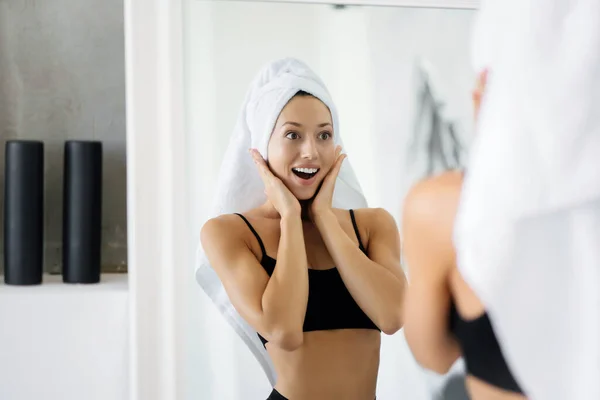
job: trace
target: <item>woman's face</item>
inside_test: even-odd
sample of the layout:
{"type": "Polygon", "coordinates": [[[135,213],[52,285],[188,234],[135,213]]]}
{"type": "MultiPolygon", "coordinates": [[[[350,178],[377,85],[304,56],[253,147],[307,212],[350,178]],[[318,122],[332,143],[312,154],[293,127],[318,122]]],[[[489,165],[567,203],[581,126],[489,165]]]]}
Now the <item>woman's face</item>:
{"type": "Polygon", "coordinates": [[[293,97],[283,109],[277,120],[268,145],[268,163],[272,172],[278,177],[299,200],[307,200],[313,198],[319,186],[333,165],[335,156],[334,136],[331,114],[327,106],[314,96],[303,95],[293,97]]]}

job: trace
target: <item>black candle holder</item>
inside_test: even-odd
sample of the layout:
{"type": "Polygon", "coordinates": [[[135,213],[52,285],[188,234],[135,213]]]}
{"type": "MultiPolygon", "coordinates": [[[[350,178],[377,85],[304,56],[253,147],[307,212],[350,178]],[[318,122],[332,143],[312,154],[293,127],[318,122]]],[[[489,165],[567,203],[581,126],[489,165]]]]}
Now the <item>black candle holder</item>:
{"type": "Polygon", "coordinates": [[[96,283],[100,282],[101,260],[101,231],[102,209],[102,184],[103,150],[102,143],[98,141],[80,141],[74,140],[65,142],[64,154],[63,207],[63,260],[62,267],[63,283],[96,283]]]}
{"type": "Polygon", "coordinates": [[[43,266],[44,212],[44,144],[40,141],[18,140],[6,141],[5,150],[4,218],[4,280],[7,285],[36,285],[42,283],[43,266]]]}

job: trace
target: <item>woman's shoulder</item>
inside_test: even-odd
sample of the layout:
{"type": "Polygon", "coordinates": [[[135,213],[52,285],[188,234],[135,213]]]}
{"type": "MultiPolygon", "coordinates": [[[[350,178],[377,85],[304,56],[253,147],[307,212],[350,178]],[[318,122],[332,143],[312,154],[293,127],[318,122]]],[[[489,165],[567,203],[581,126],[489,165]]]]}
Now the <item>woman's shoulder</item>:
{"type": "Polygon", "coordinates": [[[409,191],[403,202],[403,226],[410,230],[418,229],[420,231],[427,231],[433,236],[441,235],[445,237],[451,234],[452,229],[460,196],[463,179],[463,175],[462,171],[447,171],[422,180],[415,184],[409,191]]]}
{"type": "Polygon", "coordinates": [[[238,215],[232,214],[224,214],[209,219],[204,223],[201,229],[201,239],[203,243],[218,241],[232,241],[241,237],[242,230],[241,229],[241,219],[238,215]]]}
{"type": "MultiPolygon", "coordinates": [[[[395,219],[389,211],[384,208],[379,207],[363,208],[352,209],[357,226],[371,232],[379,228],[384,229],[392,228],[397,230],[397,227],[395,219]]],[[[349,219],[348,214],[351,210],[343,209],[335,209],[339,220],[342,221],[349,219]]]]}
{"type": "Polygon", "coordinates": [[[235,228],[235,231],[244,226],[245,221],[251,222],[260,221],[262,218],[258,209],[252,209],[241,213],[233,213],[223,214],[210,218],[204,223],[203,228],[207,227],[211,230],[218,230],[235,228]]]}
{"type": "Polygon", "coordinates": [[[417,182],[410,190],[408,196],[415,195],[422,197],[424,196],[436,198],[440,195],[450,195],[455,194],[460,191],[463,181],[464,172],[459,170],[450,170],[428,177],[417,182]]]}
{"type": "Polygon", "coordinates": [[[378,207],[367,207],[363,208],[358,208],[350,210],[344,209],[334,209],[339,217],[337,218],[345,218],[347,219],[350,212],[354,213],[356,219],[364,220],[367,219],[370,221],[376,221],[387,220],[394,217],[385,209],[378,207]]]}
{"type": "Polygon", "coordinates": [[[429,213],[442,206],[446,206],[448,201],[457,200],[461,190],[463,181],[463,171],[446,171],[439,174],[421,180],[411,187],[404,201],[405,206],[414,209],[424,209],[429,213]]]}
{"type": "Polygon", "coordinates": [[[223,214],[212,218],[206,221],[202,228],[202,240],[214,237],[216,240],[230,242],[242,240],[246,242],[250,241],[254,230],[261,235],[275,228],[274,223],[271,219],[265,217],[260,209],[253,209],[240,213],[223,214]]]}

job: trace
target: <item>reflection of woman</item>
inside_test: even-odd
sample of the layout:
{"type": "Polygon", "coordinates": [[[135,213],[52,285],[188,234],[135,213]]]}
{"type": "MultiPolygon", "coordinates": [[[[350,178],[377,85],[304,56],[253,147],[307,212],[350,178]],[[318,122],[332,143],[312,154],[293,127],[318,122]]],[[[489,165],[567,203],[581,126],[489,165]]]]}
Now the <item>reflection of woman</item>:
{"type": "MultiPolygon", "coordinates": [[[[380,330],[390,335],[402,327],[402,302],[405,280],[400,264],[399,236],[393,217],[381,209],[341,209],[352,204],[364,204],[364,199],[353,183],[353,173],[341,152],[336,111],[323,84],[304,64],[292,59],[274,61],[262,70],[248,96],[243,111],[241,140],[248,139],[249,147],[259,147],[232,159],[239,167],[233,172],[223,174],[225,181],[220,182],[223,201],[231,204],[220,208],[222,214],[208,221],[202,229],[202,247],[234,308],[260,339],[274,368],[277,378],[270,399],[351,399],[370,400],[375,397],[380,345],[380,330]],[[246,160],[253,160],[255,165],[250,171],[246,160]]],[[[199,278],[210,295],[212,285],[199,278]]]]}
{"type": "MultiPolygon", "coordinates": [[[[467,385],[473,399],[524,399],[520,386],[508,368],[486,312],[481,302],[460,275],[455,262],[455,252],[452,240],[453,227],[463,178],[463,172],[451,171],[421,181],[412,188],[405,201],[403,222],[404,256],[410,270],[411,286],[407,293],[405,335],[416,360],[425,367],[440,373],[445,373],[462,353],[468,374],[467,385]]],[[[478,86],[473,95],[476,117],[486,81],[486,72],[479,75],[478,86]]]]}

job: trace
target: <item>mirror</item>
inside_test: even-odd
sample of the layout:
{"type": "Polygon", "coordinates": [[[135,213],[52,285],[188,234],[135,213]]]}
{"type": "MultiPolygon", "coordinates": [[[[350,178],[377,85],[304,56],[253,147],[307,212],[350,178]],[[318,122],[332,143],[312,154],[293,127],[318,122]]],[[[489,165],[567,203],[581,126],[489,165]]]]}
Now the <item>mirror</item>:
{"type": "MultiPolygon", "coordinates": [[[[192,164],[188,179],[191,227],[190,237],[196,247],[199,231],[209,214],[219,169],[248,86],[261,67],[271,60],[289,56],[305,61],[325,82],[339,110],[340,132],[348,155],[370,207],[384,207],[400,223],[401,198],[415,181],[437,171],[462,166],[473,129],[470,93],[474,79],[469,56],[471,28],[475,10],[360,6],[242,1],[190,1],[186,3],[184,39],[187,147],[192,164]]],[[[247,347],[219,314],[195,281],[191,280],[188,290],[190,304],[188,353],[189,387],[190,398],[266,398],[271,389],[263,371],[247,347]]],[[[462,398],[443,393],[460,392],[453,379],[451,389],[444,386],[448,379],[424,372],[415,363],[400,331],[391,337],[383,335],[377,389],[378,398],[409,398],[415,400],[436,398],[462,398]]]]}

